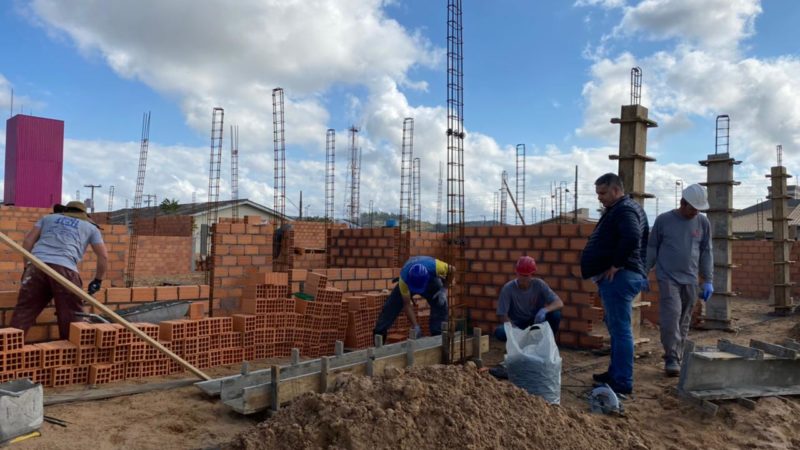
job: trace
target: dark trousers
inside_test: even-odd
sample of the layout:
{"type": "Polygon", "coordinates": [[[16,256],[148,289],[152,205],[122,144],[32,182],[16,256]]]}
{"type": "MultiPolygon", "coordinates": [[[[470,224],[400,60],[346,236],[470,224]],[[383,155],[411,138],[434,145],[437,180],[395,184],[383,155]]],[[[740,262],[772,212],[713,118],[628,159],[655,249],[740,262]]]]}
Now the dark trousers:
{"type": "MultiPolygon", "coordinates": [[[[448,320],[448,309],[447,300],[443,293],[435,300],[432,300],[442,288],[442,281],[437,277],[433,281],[429,283],[428,288],[422,296],[427,299],[430,306],[430,313],[429,324],[432,337],[433,336],[441,335],[443,322],[448,320]]],[[[403,301],[398,286],[395,286],[385,303],[375,325],[373,335],[382,335],[385,341],[389,329],[394,323],[399,314],[403,312],[403,301]]]]}
{"type": "MultiPolygon", "coordinates": [[[[553,332],[554,337],[556,337],[560,326],[562,315],[560,309],[555,311],[552,311],[546,314],[545,319],[553,332]]],[[[507,338],[504,327],[502,324],[500,326],[495,328],[494,333],[495,338],[502,342],[506,342],[507,338]]],[[[534,324],[533,320],[526,323],[522,323],[512,322],[515,327],[522,329],[527,328],[534,324]]]]}
{"type": "MultiPolygon", "coordinates": [[[[10,325],[26,332],[36,322],[36,318],[52,299],[54,300],[58,322],[60,339],[68,339],[71,322],[80,321],[75,317],[75,312],[83,312],[83,300],[78,296],[72,293],[44,272],[37,268],[33,264],[29,264],[24,271],[21,284],[17,303],[14,310],[10,325]]],[[[47,265],[77,286],[82,287],[82,282],[79,273],[62,266],[51,264],[47,265]]]]}

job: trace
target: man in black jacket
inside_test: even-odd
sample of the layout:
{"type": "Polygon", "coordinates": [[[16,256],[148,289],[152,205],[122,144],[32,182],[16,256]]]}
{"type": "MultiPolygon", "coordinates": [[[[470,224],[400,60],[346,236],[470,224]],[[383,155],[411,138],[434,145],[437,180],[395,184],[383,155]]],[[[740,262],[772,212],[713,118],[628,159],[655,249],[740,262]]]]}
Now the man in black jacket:
{"type": "Polygon", "coordinates": [[[633,300],[646,284],[645,262],[649,229],[647,217],[640,205],[625,194],[620,177],[612,173],[607,173],[596,180],[595,185],[598,199],[606,209],[588,241],[581,258],[582,277],[594,281],[597,285],[604,309],[604,315],[611,342],[611,356],[608,372],[593,375],[594,381],[606,383],[617,393],[629,394],[633,387],[633,353],[632,308],[633,300]]]}

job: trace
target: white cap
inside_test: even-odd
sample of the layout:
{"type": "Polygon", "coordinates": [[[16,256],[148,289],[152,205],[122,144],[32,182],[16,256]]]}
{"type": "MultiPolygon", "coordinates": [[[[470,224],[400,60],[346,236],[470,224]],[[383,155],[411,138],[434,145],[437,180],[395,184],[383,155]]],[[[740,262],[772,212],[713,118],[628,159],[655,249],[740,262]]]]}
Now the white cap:
{"type": "Polygon", "coordinates": [[[693,207],[698,210],[707,210],[711,207],[708,202],[705,188],[698,184],[692,184],[684,189],[682,192],[682,198],[693,207]]]}

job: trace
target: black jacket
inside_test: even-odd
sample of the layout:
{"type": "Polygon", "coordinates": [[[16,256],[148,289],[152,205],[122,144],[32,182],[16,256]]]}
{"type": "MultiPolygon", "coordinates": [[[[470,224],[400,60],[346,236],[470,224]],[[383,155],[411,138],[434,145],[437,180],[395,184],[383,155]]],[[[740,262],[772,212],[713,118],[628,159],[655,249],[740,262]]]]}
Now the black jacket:
{"type": "Polygon", "coordinates": [[[612,266],[637,272],[646,277],[645,266],[649,226],[647,217],[641,206],[626,195],[606,210],[596,226],[581,256],[581,266],[582,278],[587,279],[601,274],[612,266]]]}

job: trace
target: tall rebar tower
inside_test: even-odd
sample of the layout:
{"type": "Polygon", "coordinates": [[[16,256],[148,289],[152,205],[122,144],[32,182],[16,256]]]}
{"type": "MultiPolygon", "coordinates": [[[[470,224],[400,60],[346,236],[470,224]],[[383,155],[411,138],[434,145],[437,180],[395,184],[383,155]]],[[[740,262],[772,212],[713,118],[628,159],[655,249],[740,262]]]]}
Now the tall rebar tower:
{"type": "Polygon", "coordinates": [[[501,180],[499,192],[500,200],[500,207],[499,218],[500,224],[507,224],[507,192],[506,188],[507,182],[507,171],[503,170],[501,174],[501,180]]]}
{"type": "Polygon", "coordinates": [[[235,126],[231,126],[231,136],[230,140],[231,144],[231,197],[233,201],[232,210],[232,217],[234,222],[239,222],[239,211],[238,200],[239,196],[238,185],[238,138],[239,134],[238,125],[235,126]]]}
{"type": "MultiPolygon", "coordinates": [[[[212,113],[212,121],[210,151],[210,159],[209,182],[208,194],[209,212],[207,215],[207,224],[210,228],[218,219],[221,164],[222,146],[224,126],[224,109],[220,107],[214,107],[212,113]]],[[[210,249],[210,240],[208,240],[209,251],[210,249]]]]}
{"type": "Polygon", "coordinates": [[[358,146],[358,128],[353,126],[349,129],[350,141],[350,165],[349,163],[350,183],[349,216],[350,222],[359,227],[360,223],[360,150],[358,146]]]}
{"type": "MultiPolygon", "coordinates": [[[[525,144],[518,144],[516,147],[516,180],[515,178],[516,187],[515,196],[518,208],[523,217],[525,213],[525,193],[526,183],[525,179],[526,173],[526,151],[525,144]]],[[[519,216],[515,216],[515,224],[520,225],[520,220],[519,216]]]]}
{"type": "Polygon", "coordinates": [[[499,223],[499,198],[500,192],[498,191],[494,191],[496,192],[493,192],[493,224],[495,224],[499,223]]]}
{"type": "Polygon", "coordinates": [[[413,159],[412,172],[412,189],[413,219],[414,227],[417,232],[421,232],[421,185],[420,176],[421,178],[420,167],[421,162],[419,157],[413,159]]]}
{"type": "Polygon", "coordinates": [[[325,178],[326,182],[325,187],[325,218],[327,223],[332,224],[334,217],[334,200],[335,178],[335,129],[328,129],[326,133],[326,173],[325,178]]]}
{"type": "MultiPolygon", "coordinates": [[[[411,198],[412,180],[413,144],[414,124],[414,119],[409,117],[404,119],[401,150],[401,165],[400,206],[399,229],[401,236],[405,231],[410,231],[412,220],[412,200],[411,198]]],[[[401,248],[401,258],[405,258],[409,256],[402,251],[406,248],[401,248]]],[[[403,239],[401,239],[401,247],[403,247],[403,239]]]]}
{"type": "Polygon", "coordinates": [[[125,281],[126,287],[133,287],[135,276],[135,266],[138,244],[138,238],[137,221],[142,203],[143,190],[145,179],[147,157],[149,144],[150,114],[149,111],[143,115],[140,147],[140,151],[134,201],[132,218],[129,226],[130,232],[128,259],[127,270],[125,276],[125,281]]]}
{"type": "Polygon", "coordinates": [[[461,303],[464,276],[466,268],[465,257],[464,218],[465,214],[464,167],[464,130],[463,45],[462,0],[448,0],[447,38],[447,173],[447,229],[449,241],[448,250],[448,262],[456,267],[456,283],[450,297],[451,305],[457,306],[461,303]]]}
{"type": "Polygon", "coordinates": [[[285,127],[284,108],[284,93],[283,89],[279,87],[272,90],[273,110],[274,161],[274,210],[279,214],[278,223],[278,227],[284,225],[286,192],[285,180],[286,176],[285,157],[285,140],[284,131],[285,127]]]}
{"type": "Polygon", "coordinates": [[[108,212],[110,213],[113,209],[113,204],[115,187],[114,185],[110,185],[109,190],[108,212]]]}
{"type": "Polygon", "coordinates": [[[441,160],[439,163],[439,173],[438,180],[437,197],[436,220],[435,231],[440,231],[442,204],[443,180],[443,166],[441,160]]]}

